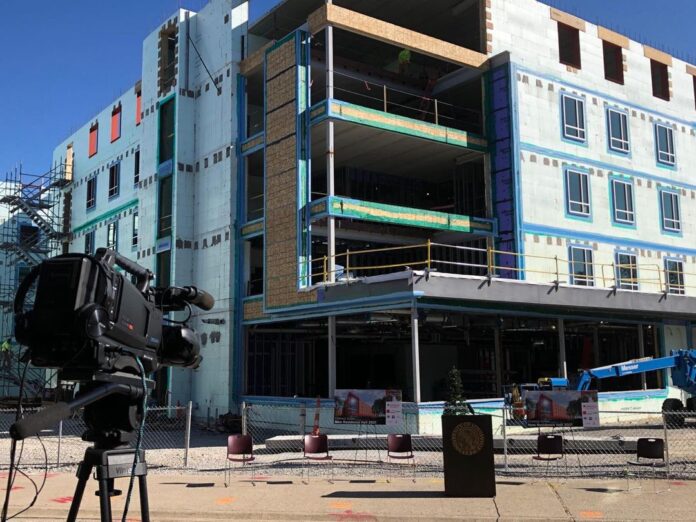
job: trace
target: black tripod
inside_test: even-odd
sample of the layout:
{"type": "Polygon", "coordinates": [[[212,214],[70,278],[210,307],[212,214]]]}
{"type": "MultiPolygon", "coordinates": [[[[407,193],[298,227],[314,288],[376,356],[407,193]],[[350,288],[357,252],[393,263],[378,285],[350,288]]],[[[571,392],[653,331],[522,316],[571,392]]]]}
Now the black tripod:
{"type": "MultiPolygon", "coordinates": [[[[83,460],[78,467],[77,473],[78,481],[67,520],[73,522],[77,520],[77,516],[86,485],[94,468],[96,472],[96,479],[99,485],[97,493],[100,498],[101,522],[112,522],[111,497],[120,495],[121,491],[114,488],[114,479],[130,477],[136,450],[129,448],[120,448],[108,449],[93,447],[86,450],[83,460]]],[[[146,478],[147,472],[147,466],[145,460],[145,453],[141,449],[134,475],[138,479],[140,498],[141,518],[142,522],[149,522],[149,508],[146,478]]]]}
{"type": "MultiPolygon", "coordinates": [[[[136,438],[143,415],[141,399],[146,391],[142,386],[112,382],[108,383],[89,383],[81,395],[69,403],[58,403],[32,416],[21,420],[11,426],[10,431],[13,438],[20,440],[37,433],[42,429],[70,416],[72,412],[84,406],[84,419],[89,429],[82,435],[83,440],[93,442],[94,446],[87,449],[77,471],[78,480],[67,521],[72,522],[76,520],[87,482],[94,469],[99,486],[101,522],[112,522],[111,497],[120,495],[121,491],[114,489],[114,479],[131,477],[136,450],[126,446],[136,438]]],[[[138,478],[140,496],[141,518],[143,522],[149,522],[149,509],[146,479],[147,469],[144,450],[139,450],[138,458],[133,476],[138,478]]]]}

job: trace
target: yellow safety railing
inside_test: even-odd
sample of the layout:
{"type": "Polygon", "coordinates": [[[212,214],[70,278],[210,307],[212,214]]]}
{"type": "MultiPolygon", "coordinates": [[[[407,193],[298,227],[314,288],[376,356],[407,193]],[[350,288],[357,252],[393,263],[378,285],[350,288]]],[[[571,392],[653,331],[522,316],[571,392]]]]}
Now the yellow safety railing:
{"type": "Polygon", "coordinates": [[[582,286],[591,286],[615,289],[638,289],[645,292],[684,294],[691,288],[696,295],[696,285],[688,285],[689,280],[696,282],[696,274],[675,270],[669,270],[654,263],[621,264],[611,263],[583,263],[556,256],[546,256],[505,251],[492,248],[480,248],[436,243],[429,240],[420,244],[341,252],[333,256],[333,270],[330,256],[322,256],[311,261],[311,276],[313,284],[325,284],[343,274],[346,281],[356,277],[410,267],[459,274],[463,273],[487,277],[505,278],[507,274],[524,273],[530,275],[549,276],[539,281],[532,277],[531,281],[582,286]],[[384,258],[385,253],[403,254],[404,259],[390,262],[384,258]],[[505,257],[519,260],[510,266],[500,264],[500,259],[505,257]],[[585,265],[583,273],[573,273],[570,268],[574,265],[585,265]],[[380,258],[380,262],[370,262],[370,258],[380,258]],[[524,260],[524,268],[520,268],[520,260],[524,260]]]}
{"type": "Polygon", "coordinates": [[[333,256],[334,266],[333,270],[330,269],[330,257],[326,255],[320,258],[312,260],[312,265],[321,263],[321,272],[317,272],[313,269],[311,275],[313,281],[316,277],[321,276],[321,282],[325,283],[329,282],[329,275],[343,273],[348,277],[351,272],[384,270],[394,268],[404,268],[408,266],[424,266],[430,269],[430,247],[431,243],[429,241],[422,244],[361,250],[352,251],[350,250],[333,256]],[[418,260],[405,262],[380,264],[372,264],[364,265],[351,263],[351,255],[353,260],[358,256],[377,254],[388,252],[392,252],[414,250],[419,248],[426,249],[427,253],[422,261],[418,260]],[[340,264],[340,269],[334,268],[340,264]],[[343,264],[339,263],[343,260],[343,264]]]}

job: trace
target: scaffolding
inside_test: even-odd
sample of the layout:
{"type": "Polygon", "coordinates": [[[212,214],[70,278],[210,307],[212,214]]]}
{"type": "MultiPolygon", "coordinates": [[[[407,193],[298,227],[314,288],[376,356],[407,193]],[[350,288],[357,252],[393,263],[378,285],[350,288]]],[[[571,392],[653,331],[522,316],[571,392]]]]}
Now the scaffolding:
{"type": "MultiPolygon", "coordinates": [[[[62,218],[69,214],[69,209],[62,208],[66,202],[62,189],[70,182],[71,174],[65,164],[58,164],[42,175],[29,174],[23,171],[21,165],[8,172],[0,190],[0,204],[3,220],[0,224],[0,261],[2,268],[0,279],[0,344],[9,341],[11,347],[9,353],[3,351],[0,363],[0,400],[16,399],[19,392],[18,386],[21,378],[20,347],[14,338],[14,316],[13,303],[19,284],[29,271],[48,257],[66,251],[69,232],[62,218]]],[[[41,398],[45,386],[45,371],[30,367],[25,378],[25,398],[41,398]]],[[[31,291],[27,296],[26,303],[30,305],[34,297],[31,291]]]]}

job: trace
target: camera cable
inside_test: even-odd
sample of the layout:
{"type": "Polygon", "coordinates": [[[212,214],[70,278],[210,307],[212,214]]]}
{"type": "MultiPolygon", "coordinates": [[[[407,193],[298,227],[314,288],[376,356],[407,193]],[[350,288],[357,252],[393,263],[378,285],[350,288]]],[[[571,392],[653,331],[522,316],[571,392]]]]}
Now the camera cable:
{"type": "MultiPolygon", "coordinates": [[[[135,451],[129,482],[122,519],[122,522],[126,522],[131,497],[133,488],[136,468],[139,461],[142,442],[145,427],[145,423],[147,412],[147,390],[145,370],[139,357],[134,357],[139,367],[143,390],[143,396],[142,403],[143,413],[142,418],[137,435],[135,451]]],[[[141,495],[144,494],[141,490],[141,495]]]]}
{"type": "MultiPolygon", "coordinates": [[[[16,454],[17,441],[12,438],[10,452],[10,464],[8,474],[8,480],[4,502],[0,519],[3,522],[13,519],[25,512],[34,506],[47,481],[49,463],[47,451],[44,441],[37,434],[37,439],[41,445],[44,457],[44,471],[41,485],[37,486],[36,482],[26,473],[20,469],[21,460],[24,453],[25,441],[21,441],[18,457],[16,454]],[[34,496],[28,506],[8,517],[9,504],[9,500],[18,473],[25,477],[32,485],[34,489],[34,496]]],[[[19,420],[23,415],[22,402],[26,393],[25,386],[27,372],[29,364],[27,360],[25,363],[19,387],[19,399],[15,416],[15,421],[19,420]]]]}
{"type": "MultiPolygon", "coordinates": [[[[36,502],[46,482],[48,470],[48,459],[45,445],[41,439],[37,437],[41,444],[44,454],[44,476],[40,488],[32,478],[19,468],[24,451],[24,441],[22,441],[18,458],[16,455],[17,442],[14,438],[11,442],[10,455],[10,463],[8,472],[6,492],[2,510],[1,518],[2,522],[12,519],[31,508],[36,502]],[[10,496],[16,479],[17,473],[21,474],[30,481],[33,486],[35,493],[33,498],[28,506],[16,513],[8,517],[9,503],[10,496]]],[[[17,407],[15,415],[15,421],[19,420],[23,413],[22,402],[24,397],[26,377],[29,364],[27,360],[25,363],[20,381],[17,407]]]]}

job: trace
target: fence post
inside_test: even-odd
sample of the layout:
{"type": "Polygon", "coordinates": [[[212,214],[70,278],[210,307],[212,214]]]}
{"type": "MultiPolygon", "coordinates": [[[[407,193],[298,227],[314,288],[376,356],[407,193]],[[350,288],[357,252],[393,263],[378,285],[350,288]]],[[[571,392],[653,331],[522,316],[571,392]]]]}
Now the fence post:
{"type": "Polygon", "coordinates": [[[242,435],[247,435],[248,433],[248,407],[246,402],[245,400],[242,404],[242,410],[241,427],[242,435]]]}
{"type": "Polygon", "coordinates": [[[435,124],[438,125],[439,125],[439,119],[438,100],[436,99],[434,99],[434,106],[435,120],[435,124]]]}
{"type": "Polygon", "coordinates": [[[668,434],[667,421],[667,417],[663,411],[662,415],[663,421],[663,433],[665,444],[665,455],[667,474],[667,478],[669,478],[671,473],[670,467],[669,448],[668,434]]]}
{"type": "Polygon", "coordinates": [[[492,254],[492,250],[490,246],[491,245],[487,245],[487,271],[488,271],[487,275],[490,279],[493,275],[493,269],[492,254]]]}
{"type": "Polygon", "coordinates": [[[327,281],[327,265],[328,257],[325,255],[323,258],[323,282],[326,283],[327,281]]]}
{"type": "Polygon", "coordinates": [[[63,423],[62,419],[59,423],[58,428],[58,435],[57,454],[57,458],[56,467],[60,467],[61,454],[62,436],[63,427],[63,423]]]}
{"type": "Polygon", "coordinates": [[[346,251],[346,261],[345,274],[346,281],[350,281],[350,275],[349,277],[350,269],[350,251],[348,248],[346,251]]]}
{"type": "Polygon", "coordinates": [[[300,406],[299,419],[299,428],[298,432],[301,440],[302,440],[305,434],[306,422],[306,406],[304,403],[300,406]]]}
{"type": "Polygon", "coordinates": [[[383,86],[383,112],[388,112],[387,90],[387,87],[385,83],[383,86]]]}
{"type": "Polygon", "coordinates": [[[431,241],[429,238],[427,241],[427,266],[428,272],[431,268],[431,241]]]}
{"type": "Polygon", "coordinates": [[[554,256],[555,263],[556,281],[555,279],[556,284],[560,284],[559,266],[558,261],[558,255],[554,256]]]}
{"type": "Polygon", "coordinates": [[[186,422],[184,437],[185,437],[184,444],[184,467],[188,467],[188,458],[190,446],[190,442],[192,419],[192,401],[189,401],[187,405],[185,424],[186,422]]]}
{"type": "Polygon", "coordinates": [[[503,416],[502,431],[503,439],[504,461],[504,469],[507,473],[508,469],[508,451],[506,431],[507,415],[507,408],[503,405],[503,416]]]}

